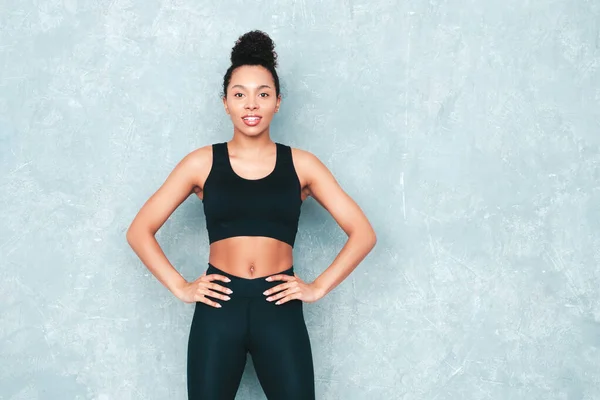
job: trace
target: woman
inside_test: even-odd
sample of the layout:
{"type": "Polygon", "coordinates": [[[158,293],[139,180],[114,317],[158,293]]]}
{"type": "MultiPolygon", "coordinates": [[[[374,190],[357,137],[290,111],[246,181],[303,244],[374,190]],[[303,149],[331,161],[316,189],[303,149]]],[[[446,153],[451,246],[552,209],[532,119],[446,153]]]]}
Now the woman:
{"type": "Polygon", "coordinates": [[[245,367],[247,353],[251,354],[259,381],[268,399],[305,400],[315,399],[313,363],[310,343],[303,315],[302,302],[313,302],[323,297],[351,273],[376,244],[376,236],[369,222],[357,204],[343,191],[327,168],[311,153],[271,141],[269,125],[281,102],[279,80],[275,69],[277,56],[272,40],[262,31],[252,31],[241,36],[232,50],[230,67],[223,78],[223,105],[233,124],[233,137],[230,141],[206,146],[193,151],[181,160],[158,190],[142,207],[127,232],[127,240],[141,260],[157,279],[182,301],[196,304],[188,344],[187,382],[189,399],[215,400],[234,399],[245,367]],[[188,283],[168,261],[155,238],[155,234],[174,211],[193,192],[203,201],[210,246],[208,269],[197,280],[188,283]],[[333,262],[312,282],[305,282],[294,273],[292,254],[302,202],[310,195],[329,212],[348,236],[348,241],[333,262]]]}

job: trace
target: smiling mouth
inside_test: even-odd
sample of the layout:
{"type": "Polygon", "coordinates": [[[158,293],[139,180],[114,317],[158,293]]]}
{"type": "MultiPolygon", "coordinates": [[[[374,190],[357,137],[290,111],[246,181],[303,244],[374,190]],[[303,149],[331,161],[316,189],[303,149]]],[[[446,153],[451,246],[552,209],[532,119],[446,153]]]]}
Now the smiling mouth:
{"type": "Polygon", "coordinates": [[[261,117],[257,116],[245,116],[247,117],[243,117],[242,119],[247,126],[254,126],[258,125],[261,119],[261,117]]]}

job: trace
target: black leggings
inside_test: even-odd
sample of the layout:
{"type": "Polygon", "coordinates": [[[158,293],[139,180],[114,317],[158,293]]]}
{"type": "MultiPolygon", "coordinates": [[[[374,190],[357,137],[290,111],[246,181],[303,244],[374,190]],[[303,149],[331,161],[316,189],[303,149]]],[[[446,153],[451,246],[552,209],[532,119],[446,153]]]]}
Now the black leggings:
{"type": "MultiPolygon", "coordinates": [[[[187,360],[187,383],[189,400],[234,400],[245,367],[247,353],[250,353],[259,382],[269,400],[315,400],[313,361],[310,342],[304,319],[302,300],[292,300],[280,305],[267,301],[263,291],[285,282],[267,282],[264,277],[249,279],[238,277],[224,272],[209,264],[207,274],[217,273],[229,277],[231,282],[213,281],[231,289],[230,300],[212,299],[221,304],[222,308],[215,308],[200,302],[196,303],[189,336],[187,360]]],[[[293,276],[293,267],[280,273],[293,276]]]]}

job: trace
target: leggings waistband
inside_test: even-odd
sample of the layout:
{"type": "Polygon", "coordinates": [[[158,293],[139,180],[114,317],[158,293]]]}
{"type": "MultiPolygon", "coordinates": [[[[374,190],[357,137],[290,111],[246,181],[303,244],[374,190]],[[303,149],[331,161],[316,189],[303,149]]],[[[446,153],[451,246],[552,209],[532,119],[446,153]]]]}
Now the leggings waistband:
{"type": "MultiPolygon", "coordinates": [[[[250,297],[256,297],[260,296],[265,297],[263,294],[264,291],[280,284],[285,283],[284,281],[274,281],[270,282],[265,280],[266,277],[270,275],[249,279],[233,275],[219,269],[208,262],[208,267],[206,271],[206,275],[213,274],[217,274],[225,276],[229,278],[232,282],[224,282],[220,280],[216,280],[212,282],[231,289],[233,292],[231,297],[237,296],[250,297]]],[[[293,265],[291,267],[276,274],[283,274],[291,276],[294,276],[293,265]]]]}

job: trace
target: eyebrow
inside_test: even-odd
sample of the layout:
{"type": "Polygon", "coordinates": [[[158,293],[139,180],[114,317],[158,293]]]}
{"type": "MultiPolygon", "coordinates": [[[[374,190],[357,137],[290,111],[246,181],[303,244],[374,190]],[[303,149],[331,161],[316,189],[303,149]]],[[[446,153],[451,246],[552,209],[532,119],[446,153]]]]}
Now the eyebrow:
{"type": "MultiPolygon", "coordinates": [[[[231,89],[238,88],[242,88],[240,89],[246,90],[246,87],[242,85],[238,84],[235,85],[231,87],[231,89]]],[[[268,85],[263,85],[265,84],[258,86],[258,90],[265,88],[273,89],[268,85]]]]}

